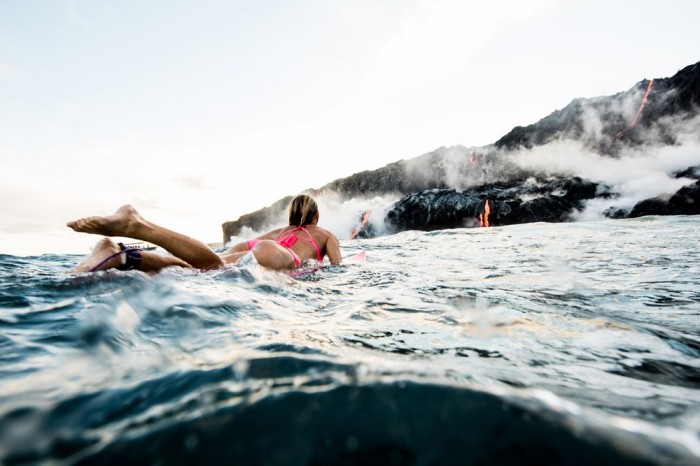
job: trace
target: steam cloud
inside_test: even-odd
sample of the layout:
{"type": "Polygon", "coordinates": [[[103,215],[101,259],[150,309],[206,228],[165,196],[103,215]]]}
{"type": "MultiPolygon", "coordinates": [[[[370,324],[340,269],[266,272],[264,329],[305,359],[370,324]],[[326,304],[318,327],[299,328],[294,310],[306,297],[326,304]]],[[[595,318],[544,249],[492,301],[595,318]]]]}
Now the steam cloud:
{"type": "MultiPolygon", "coordinates": [[[[579,125],[571,133],[561,132],[549,142],[529,148],[520,148],[515,150],[499,149],[494,146],[478,148],[453,147],[442,151],[438,156],[417,158],[409,161],[409,173],[417,179],[459,190],[484,184],[538,176],[578,177],[609,186],[619,196],[614,199],[595,199],[588,202],[584,211],[577,215],[578,220],[601,219],[605,210],[611,207],[630,209],[638,202],[648,198],[670,196],[683,186],[696,181],[691,179],[674,177],[675,173],[700,164],[700,115],[677,115],[660,119],[650,126],[635,132],[635,145],[617,144],[611,136],[611,122],[621,125],[629,124],[639,110],[644,89],[636,89],[621,98],[615,99],[603,98],[580,101],[579,125]]],[[[660,103],[674,95],[674,90],[656,98],[660,103]]]]}
{"type": "MultiPolygon", "coordinates": [[[[492,183],[517,181],[533,183],[538,179],[579,177],[602,185],[607,192],[616,193],[614,198],[597,198],[589,201],[573,220],[594,220],[604,218],[604,212],[612,208],[629,210],[642,200],[672,195],[682,187],[697,180],[676,177],[676,173],[692,167],[700,167],[700,115],[694,112],[656,118],[643,124],[636,119],[645,109],[648,83],[616,96],[575,100],[565,108],[556,112],[529,128],[522,128],[521,141],[515,127],[512,145],[498,143],[482,147],[456,146],[437,150],[403,162],[402,171],[394,172],[394,168],[372,178],[372,182],[383,183],[390,178],[386,185],[396,186],[395,177],[402,176],[402,189],[419,191],[432,188],[447,188],[459,191],[492,183]]],[[[321,224],[342,238],[349,238],[365,211],[370,210],[369,224],[375,236],[388,233],[384,221],[386,214],[405,193],[386,193],[380,196],[347,198],[329,189],[314,193],[321,209],[321,224]]],[[[654,95],[656,109],[662,108],[668,99],[674,98],[676,91],[672,90],[654,95]]],[[[286,223],[286,213],[281,213],[278,218],[270,222],[270,229],[286,223]]],[[[252,234],[256,232],[242,231],[241,235],[252,234]]]]}

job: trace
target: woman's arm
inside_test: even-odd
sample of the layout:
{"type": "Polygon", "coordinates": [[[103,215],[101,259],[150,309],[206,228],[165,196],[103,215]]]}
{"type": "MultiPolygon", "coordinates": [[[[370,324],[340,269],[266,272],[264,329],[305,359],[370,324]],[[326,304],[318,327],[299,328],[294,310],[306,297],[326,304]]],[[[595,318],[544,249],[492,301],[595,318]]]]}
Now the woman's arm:
{"type": "Polygon", "coordinates": [[[332,264],[338,264],[342,262],[341,251],[340,252],[339,242],[338,238],[333,234],[329,233],[328,239],[326,243],[326,253],[329,259],[332,264]]]}

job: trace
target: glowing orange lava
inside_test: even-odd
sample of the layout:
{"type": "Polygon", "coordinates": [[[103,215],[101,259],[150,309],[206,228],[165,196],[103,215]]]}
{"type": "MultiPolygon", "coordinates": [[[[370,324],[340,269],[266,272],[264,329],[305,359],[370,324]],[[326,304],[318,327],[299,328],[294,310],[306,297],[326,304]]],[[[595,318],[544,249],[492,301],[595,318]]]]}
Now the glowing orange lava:
{"type": "Polygon", "coordinates": [[[635,115],[631,121],[628,127],[618,132],[615,136],[615,138],[619,138],[621,136],[636,125],[639,118],[648,100],[649,95],[653,87],[654,79],[651,79],[649,82],[645,93],[638,109],[635,115]]]}
{"type": "Polygon", "coordinates": [[[350,239],[354,239],[360,232],[365,225],[367,224],[371,211],[372,210],[368,209],[364,213],[361,221],[359,225],[355,228],[351,234],[350,239]]]}
{"type": "Polygon", "coordinates": [[[479,216],[480,226],[483,227],[489,227],[489,223],[490,207],[488,199],[485,202],[484,207],[484,211],[479,216]]]}

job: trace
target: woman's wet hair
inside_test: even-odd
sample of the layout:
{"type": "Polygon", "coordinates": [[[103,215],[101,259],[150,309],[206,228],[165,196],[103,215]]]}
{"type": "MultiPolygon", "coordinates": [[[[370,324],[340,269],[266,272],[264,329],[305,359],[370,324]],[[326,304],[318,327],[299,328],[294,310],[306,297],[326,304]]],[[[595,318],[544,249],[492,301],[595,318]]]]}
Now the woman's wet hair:
{"type": "Polygon", "coordinates": [[[312,223],[315,215],[318,211],[318,207],[316,201],[310,196],[302,194],[295,197],[291,202],[289,209],[289,226],[304,226],[312,223]]]}

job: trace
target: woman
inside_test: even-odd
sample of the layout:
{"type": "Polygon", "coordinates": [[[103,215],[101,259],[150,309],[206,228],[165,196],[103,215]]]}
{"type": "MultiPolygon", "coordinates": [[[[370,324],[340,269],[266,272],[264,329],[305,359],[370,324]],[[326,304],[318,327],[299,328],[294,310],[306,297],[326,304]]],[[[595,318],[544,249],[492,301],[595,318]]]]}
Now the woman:
{"type": "Polygon", "coordinates": [[[259,265],[276,270],[292,269],[308,259],[322,260],[326,255],[332,264],[341,263],[341,256],[338,238],[332,233],[318,226],[319,214],[317,203],[310,196],[298,195],[292,201],[289,208],[289,226],[268,232],[257,238],[238,244],[219,255],[202,242],[145,220],[130,204],[123,206],[110,216],[92,216],[69,222],[67,226],[78,232],[115,236],[128,237],[154,244],[170,252],[173,256],[126,248],[122,244],[118,245],[108,238],[103,238],[97,245],[88,259],[74,268],[72,272],[89,272],[114,268],[125,270],[137,269],[146,272],[156,272],[170,266],[193,267],[204,271],[234,263],[251,250],[259,265]]]}

